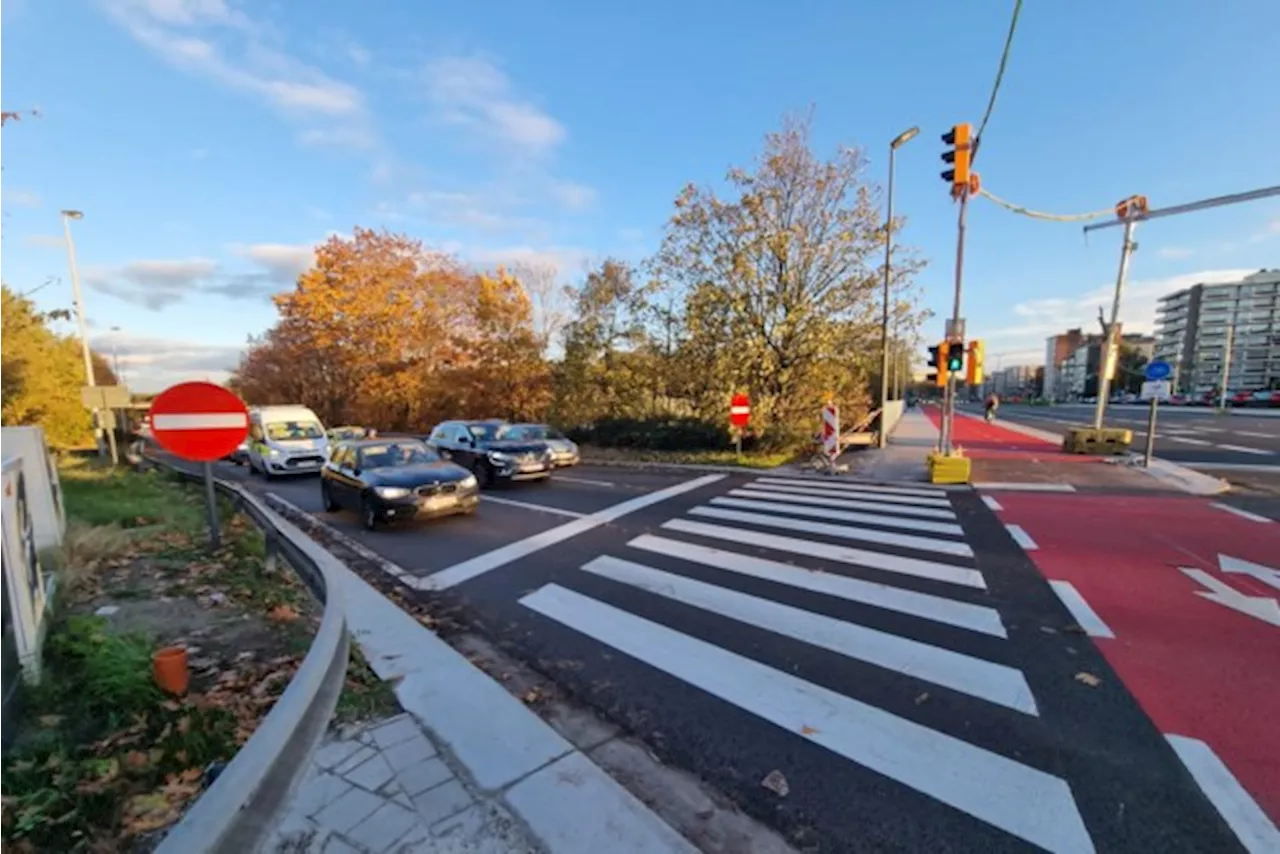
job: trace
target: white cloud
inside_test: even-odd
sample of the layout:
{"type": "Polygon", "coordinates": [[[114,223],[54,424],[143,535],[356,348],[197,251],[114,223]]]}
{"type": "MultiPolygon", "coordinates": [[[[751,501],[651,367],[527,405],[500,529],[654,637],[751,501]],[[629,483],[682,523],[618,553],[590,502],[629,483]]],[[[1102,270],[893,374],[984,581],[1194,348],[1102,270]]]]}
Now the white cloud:
{"type": "Polygon", "coordinates": [[[171,260],[143,259],[116,266],[89,267],[83,272],[87,287],[157,312],[191,297],[212,295],[235,299],[263,300],[292,286],[298,274],[309,266],[314,257],[314,245],[268,244],[231,246],[234,256],[252,263],[250,270],[233,270],[214,260],[203,258],[171,260]]]}
{"type": "Polygon", "coordinates": [[[5,187],[2,191],[0,198],[4,203],[21,207],[35,208],[40,206],[42,202],[41,197],[36,192],[19,189],[12,189],[5,187]]]}
{"type": "Polygon", "coordinates": [[[551,186],[551,192],[554,198],[565,208],[571,211],[580,211],[588,209],[594,204],[597,198],[597,193],[595,189],[585,185],[569,182],[554,182],[551,186]]]}
{"type": "Polygon", "coordinates": [[[371,52],[366,48],[358,44],[353,43],[347,47],[347,54],[353,63],[362,67],[368,65],[372,58],[371,52]]]}
{"type": "Polygon", "coordinates": [[[1162,258],[1172,260],[1180,260],[1188,258],[1194,254],[1192,250],[1188,248],[1179,246],[1170,246],[1166,247],[1160,247],[1157,251],[1157,255],[1162,258]]]}
{"type": "Polygon", "coordinates": [[[125,382],[135,391],[158,391],[179,382],[201,379],[223,383],[238,363],[245,346],[195,343],[188,341],[137,335],[122,330],[90,336],[90,345],[97,352],[118,362],[125,382]]]}
{"type": "Polygon", "coordinates": [[[531,102],[519,99],[513,92],[509,78],[496,64],[482,57],[445,57],[430,61],[423,72],[427,95],[441,121],[469,128],[484,137],[508,144],[528,153],[546,153],[565,140],[566,131],[558,121],[531,102]]]}
{"type": "Polygon", "coordinates": [[[349,126],[338,125],[338,126],[307,129],[299,133],[297,139],[303,146],[345,148],[360,150],[371,149],[377,146],[377,139],[371,128],[353,125],[349,126]]]}
{"type": "MultiPolygon", "coordinates": [[[[971,329],[975,337],[987,339],[992,353],[999,349],[1042,349],[1045,337],[1079,327],[1091,332],[1101,330],[1097,319],[1100,306],[1108,316],[1115,283],[1109,283],[1071,297],[1056,297],[1024,301],[1013,306],[1013,313],[1024,321],[1015,325],[991,330],[971,329]]],[[[1215,283],[1236,281],[1256,271],[1252,269],[1222,269],[1197,272],[1159,279],[1129,281],[1122,296],[1120,318],[1125,332],[1154,332],[1156,306],[1160,297],[1199,283],[1215,283]]]]}

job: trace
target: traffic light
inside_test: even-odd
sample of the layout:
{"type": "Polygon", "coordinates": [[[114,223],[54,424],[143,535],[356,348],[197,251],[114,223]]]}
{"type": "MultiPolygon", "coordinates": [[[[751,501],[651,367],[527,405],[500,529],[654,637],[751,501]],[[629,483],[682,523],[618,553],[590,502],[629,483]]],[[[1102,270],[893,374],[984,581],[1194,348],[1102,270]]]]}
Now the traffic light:
{"type": "Polygon", "coordinates": [[[952,342],[948,344],[946,363],[946,369],[948,373],[960,373],[964,368],[964,342],[952,342]]]}
{"type": "Polygon", "coordinates": [[[968,122],[955,125],[948,133],[941,136],[943,143],[954,148],[943,153],[940,157],[947,163],[953,167],[940,173],[943,179],[952,184],[953,191],[959,191],[967,187],[970,182],[971,140],[971,126],[968,122]]]}
{"type": "Polygon", "coordinates": [[[927,374],[927,381],[941,388],[947,385],[948,373],[947,369],[948,357],[948,345],[946,341],[929,348],[930,358],[927,365],[936,370],[927,374]]]}
{"type": "Polygon", "coordinates": [[[984,346],[982,341],[974,340],[969,343],[968,351],[968,359],[966,369],[966,381],[968,385],[973,386],[981,385],[983,381],[984,346]]]}

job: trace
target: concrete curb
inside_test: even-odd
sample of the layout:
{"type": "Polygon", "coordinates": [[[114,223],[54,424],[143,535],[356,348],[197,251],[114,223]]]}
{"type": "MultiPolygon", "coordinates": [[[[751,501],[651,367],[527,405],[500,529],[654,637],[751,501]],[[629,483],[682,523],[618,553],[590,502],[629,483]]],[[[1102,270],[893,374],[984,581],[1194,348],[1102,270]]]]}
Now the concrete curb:
{"type": "MultiPolygon", "coordinates": [[[[402,707],[436,740],[446,746],[478,789],[499,799],[537,836],[549,854],[696,854],[698,849],[499,683],[344,565],[340,581],[353,638],[380,679],[391,682],[402,707]]],[[[364,556],[369,550],[322,521],[310,517],[343,545],[364,556]]],[[[377,557],[379,568],[401,581],[408,575],[402,567],[377,557]]],[[[300,508],[273,494],[266,497],[270,503],[304,514],[300,508]]]]}
{"type": "Polygon", "coordinates": [[[638,461],[604,460],[585,458],[579,464],[586,466],[625,468],[645,470],[668,470],[682,472],[744,473],[746,474],[775,472],[785,470],[789,463],[785,463],[774,467],[765,468],[725,465],[638,461]]]}
{"type": "MultiPolygon", "coordinates": [[[[1168,485],[1190,494],[1204,496],[1217,495],[1230,489],[1230,484],[1224,480],[1197,472],[1190,468],[1159,458],[1153,458],[1150,467],[1140,466],[1141,455],[1132,453],[1124,460],[1124,464],[1154,478],[1168,485]]],[[[1032,437],[1061,444],[1062,436],[1032,427],[1005,421],[1000,423],[1001,427],[1032,437]]],[[[978,419],[982,417],[969,413],[957,413],[964,417],[978,419]]]]}

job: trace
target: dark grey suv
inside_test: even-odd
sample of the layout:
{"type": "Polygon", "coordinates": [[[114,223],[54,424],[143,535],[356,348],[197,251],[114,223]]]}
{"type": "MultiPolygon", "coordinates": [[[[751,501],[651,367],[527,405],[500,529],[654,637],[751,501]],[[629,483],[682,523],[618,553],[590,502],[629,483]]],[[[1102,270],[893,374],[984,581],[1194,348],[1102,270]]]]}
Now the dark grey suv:
{"type": "Polygon", "coordinates": [[[445,421],[435,427],[427,440],[428,444],[442,456],[472,471],[482,485],[491,485],[499,481],[541,480],[549,477],[554,469],[554,454],[546,441],[519,438],[511,429],[511,425],[499,420],[445,421]]]}

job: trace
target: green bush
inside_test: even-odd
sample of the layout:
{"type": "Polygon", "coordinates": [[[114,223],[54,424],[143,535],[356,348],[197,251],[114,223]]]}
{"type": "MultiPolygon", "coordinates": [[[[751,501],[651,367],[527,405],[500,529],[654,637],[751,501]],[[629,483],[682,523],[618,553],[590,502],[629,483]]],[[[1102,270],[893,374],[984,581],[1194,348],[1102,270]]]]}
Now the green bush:
{"type": "MultiPolygon", "coordinates": [[[[613,418],[569,429],[566,434],[576,442],[602,447],[662,451],[726,450],[732,447],[732,440],[727,429],[721,424],[691,417],[657,419],[613,418]]],[[[751,436],[744,439],[744,448],[749,448],[755,443],[751,436]]]]}

